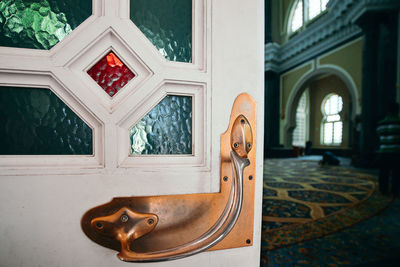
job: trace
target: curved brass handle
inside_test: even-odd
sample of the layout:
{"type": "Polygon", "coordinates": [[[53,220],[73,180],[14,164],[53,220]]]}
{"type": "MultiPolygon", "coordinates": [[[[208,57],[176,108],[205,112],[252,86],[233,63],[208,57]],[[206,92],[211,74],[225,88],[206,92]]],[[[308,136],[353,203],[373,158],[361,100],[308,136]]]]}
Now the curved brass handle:
{"type": "MultiPolygon", "coordinates": [[[[244,169],[251,164],[248,155],[253,146],[253,133],[249,122],[245,116],[241,114],[232,123],[230,134],[230,151],[229,156],[233,179],[229,190],[221,188],[221,193],[173,196],[120,198],[115,199],[110,203],[93,209],[86,214],[82,220],[82,226],[86,234],[93,240],[106,246],[115,248],[113,239],[119,243],[119,259],[126,261],[146,262],[151,261],[160,261],[177,259],[193,255],[206,250],[214,246],[226,237],[234,227],[241,213],[243,201],[243,179],[244,169]],[[153,203],[159,203],[159,207],[153,209],[159,211],[161,207],[169,206],[170,202],[176,203],[180,199],[189,205],[179,209],[196,209],[191,203],[202,203],[203,206],[212,204],[214,200],[222,203],[223,199],[227,199],[221,214],[207,230],[194,239],[179,245],[157,250],[145,248],[134,242],[141,240],[146,246],[145,238],[156,239],[156,233],[161,233],[172,226],[165,222],[166,214],[154,212],[149,208],[144,212],[136,207],[151,206],[157,206],[153,203]],[[107,214],[102,216],[96,216],[100,213],[107,214]],[[110,215],[109,210],[115,210],[110,215]]],[[[171,212],[177,212],[173,208],[171,212]]]]}

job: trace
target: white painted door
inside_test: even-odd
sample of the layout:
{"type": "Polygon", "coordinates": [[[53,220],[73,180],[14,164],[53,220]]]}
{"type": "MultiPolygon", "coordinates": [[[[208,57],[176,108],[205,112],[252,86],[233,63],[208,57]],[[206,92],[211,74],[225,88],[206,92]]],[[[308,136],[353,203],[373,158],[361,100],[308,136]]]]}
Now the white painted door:
{"type": "MultiPolygon", "coordinates": [[[[263,133],[263,1],[217,0],[192,0],[192,62],[177,62],[166,59],[130,19],[130,0],[93,0],[93,15],[50,50],[38,50],[19,48],[0,47],[0,86],[48,88],[93,130],[93,155],[0,155],[0,266],[124,266],[128,264],[116,259],[115,251],[102,247],[88,239],[81,230],[80,221],[84,213],[91,208],[109,201],[114,197],[218,192],[220,177],[220,136],[227,128],[233,103],[238,94],[246,92],[257,101],[256,183],[253,245],[249,247],[205,252],[183,259],[167,262],[144,264],[147,266],[258,266],[259,260],[261,224],[263,145],[262,139],[263,133]],[[142,143],[132,143],[131,129],[167,95],[188,96],[192,101],[192,116],[191,145],[188,152],[182,154],[144,155],[132,154],[131,146],[136,145],[141,152],[142,143]],[[136,76],[114,96],[109,97],[87,73],[92,66],[112,51],[136,76]]],[[[130,262],[131,266],[144,265],[130,262]]]]}

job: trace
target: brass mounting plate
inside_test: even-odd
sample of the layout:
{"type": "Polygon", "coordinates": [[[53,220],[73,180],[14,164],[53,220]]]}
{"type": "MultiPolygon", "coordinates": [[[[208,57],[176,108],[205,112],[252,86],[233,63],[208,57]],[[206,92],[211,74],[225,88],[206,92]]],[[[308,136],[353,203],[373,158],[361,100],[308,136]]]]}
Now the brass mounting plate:
{"type": "Polygon", "coordinates": [[[155,228],[149,233],[133,241],[131,245],[136,252],[143,253],[154,252],[174,248],[187,243],[200,236],[213,226],[223,211],[228,200],[233,176],[233,168],[230,155],[231,149],[231,137],[232,127],[236,118],[241,115],[245,116],[251,127],[253,135],[252,150],[247,154],[251,164],[244,169],[243,190],[243,202],[240,215],[232,231],[222,240],[209,250],[215,250],[251,246],[253,242],[254,199],[255,185],[256,147],[256,103],[249,94],[243,93],[238,96],[234,102],[227,131],[221,135],[221,153],[220,192],[213,193],[133,197],[116,197],[109,202],[91,209],[85,213],[81,221],[81,225],[84,232],[90,239],[99,244],[117,251],[121,251],[121,245],[119,241],[113,238],[99,234],[91,225],[91,221],[96,218],[110,215],[119,211],[123,206],[139,213],[154,214],[158,215],[158,222],[155,228]]]}

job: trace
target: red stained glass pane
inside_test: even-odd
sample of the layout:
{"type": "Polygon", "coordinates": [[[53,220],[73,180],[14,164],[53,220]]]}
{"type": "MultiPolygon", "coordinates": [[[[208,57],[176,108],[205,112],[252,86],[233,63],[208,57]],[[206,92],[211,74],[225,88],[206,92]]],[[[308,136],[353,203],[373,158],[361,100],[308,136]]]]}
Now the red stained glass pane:
{"type": "Polygon", "coordinates": [[[130,70],[127,67],[113,52],[110,52],[98,62],[87,72],[104,90],[108,95],[113,96],[128,83],[131,79],[135,77],[135,74],[130,70]]]}

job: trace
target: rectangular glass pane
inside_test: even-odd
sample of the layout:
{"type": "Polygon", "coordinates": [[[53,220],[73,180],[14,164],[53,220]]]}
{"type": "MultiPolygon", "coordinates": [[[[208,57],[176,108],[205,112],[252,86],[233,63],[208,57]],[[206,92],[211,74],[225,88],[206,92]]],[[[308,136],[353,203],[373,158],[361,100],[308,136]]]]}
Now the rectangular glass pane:
{"type": "Polygon", "coordinates": [[[296,127],[293,133],[293,145],[298,146],[305,146],[306,139],[305,134],[306,136],[306,127],[305,129],[306,123],[306,118],[304,113],[300,113],[299,115],[299,111],[298,109],[296,116],[296,127]]]}
{"type": "Polygon", "coordinates": [[[154,155],[167,154],[192,154],[192,97],[188,96],[184,96],[168,95],[160,102],[143,118],[130,130],[130,151],[131,155],[137,155],[150,154],[154,155]]]}
{"type": "Polygon", "coordinates": [[[166,59],[171,61],[186,62],[192,62],[192,0],[130,0],[130,18],[135,24],[166,59]]]}
{"type": "Polygon", "coordinates": [[[333,124],[331,123],[324,123],[324,143],[327,144],[331,144],[333,139],[333,124]]]}
{"type": "Polygon", "coordinates": [[[334,125],[334,138],[333,142],[336,144],[341,144],[342,140],[342,132],[343,124],[340,120],[339,122],[335,122],[334,125]]]}
{"type": "Polygon", "coordinates": [[[321,11],[321,5],[320,0],[309,0],[309,19],[311,19],[318,15],[321,11]]]}
{"type": "Polygon", "coordinates": [[[93,153],[92,142],[92,129],[67,106],[52,92],[48,89],[8,87],[0,86],[0,155],[72,155],[76,154],[83,155],[90,155],[93,153]]]}

